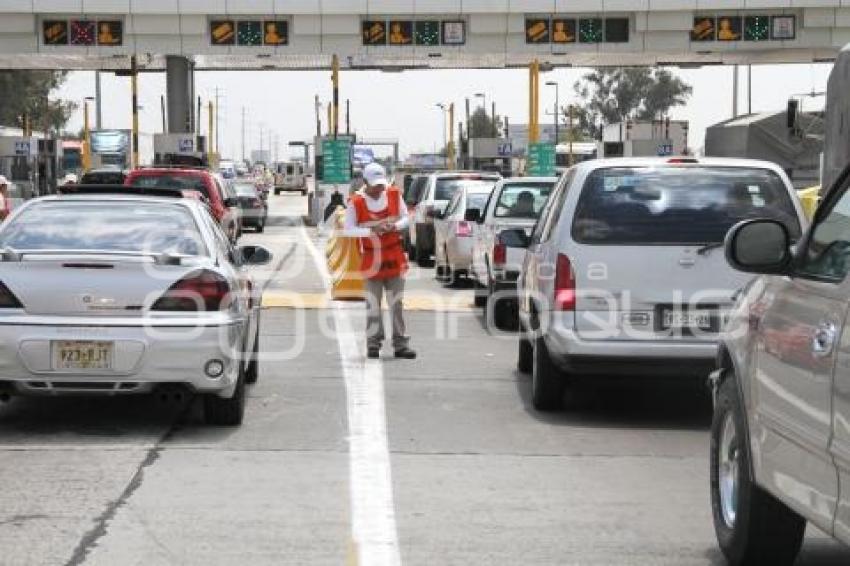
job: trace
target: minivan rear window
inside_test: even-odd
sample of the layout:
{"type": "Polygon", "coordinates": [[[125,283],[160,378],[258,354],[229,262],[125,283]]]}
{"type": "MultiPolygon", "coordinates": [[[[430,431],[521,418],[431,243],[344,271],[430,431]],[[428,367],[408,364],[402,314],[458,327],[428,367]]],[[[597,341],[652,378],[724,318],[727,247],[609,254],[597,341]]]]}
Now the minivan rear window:
{"type": "Polygon", "coordinates": [[[538,218],[555,184],[554,182],[516,183],[505,184],[499,195],[499,199],[494,212],[495,217],[512,217],[532,219],[538,218]]]}
{"type": "Polygon", "coordinates": [[[768,169],[735,167],[665,167],[606,168],[593,171],[584,183],[572,226],[573,237],[577,242],[590,244],[671,245],[709,244],[722,242],[730,228],[739,221],[751,218],[772,218],[785,224],[794,240],[800,237],[801,229],[795,209],[787,188],[778,175],[768,169]]]}
{"type": "Polygon", "coordinates": [[[441,177],[436,180],[435,195],[434,200],[439,201],[447,201],[451,199],[457,190],[461,187],[465,187],[474,190],[480,187],[494,187],[498,179],[494,178],[470,177],[441,177]]]}

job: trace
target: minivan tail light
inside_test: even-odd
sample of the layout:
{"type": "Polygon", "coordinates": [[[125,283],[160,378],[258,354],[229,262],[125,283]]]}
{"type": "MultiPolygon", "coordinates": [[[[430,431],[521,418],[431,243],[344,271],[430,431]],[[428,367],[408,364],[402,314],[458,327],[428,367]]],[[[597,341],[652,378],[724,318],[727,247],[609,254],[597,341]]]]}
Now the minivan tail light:
{"type": "Polygon", "coordinates": [[[555,310],[566,311],[570,311],[575,310],[576,304],[576,289],[574,272],[569,258],[563,254],[559,254],[557,258],[555,278],[554,301],[555,310]]]}
{"type": "Polygon", "coordinates": [[[174,283],[152,306],[150,310],[161,311],[180,311],[184,312],[215,311],[221,310],[227,306],[227,298],[230,292],[229,284],[223,277],[212,271],[205,270],[191,273],[174,283]]]}
{"type": "Polygon", "coordinates": [[[0,282],[0,308],[13,308],[18,309],[23,308],[23,306],[18,299],[8,288],[4,283],[0,282]]]}
{"type": "Polygon", "coordinates": [[[472,224],[468,221],[459,221],[456,227],[456,237],[470,237],[472,234],[472,224]]]}
{"type": "Polygon", "coordinates": [[[507,261],[507,245],[500,239],[498,239],[495,244],[493,248],[493,262],[494,266],[504,266],[507,261]]]}

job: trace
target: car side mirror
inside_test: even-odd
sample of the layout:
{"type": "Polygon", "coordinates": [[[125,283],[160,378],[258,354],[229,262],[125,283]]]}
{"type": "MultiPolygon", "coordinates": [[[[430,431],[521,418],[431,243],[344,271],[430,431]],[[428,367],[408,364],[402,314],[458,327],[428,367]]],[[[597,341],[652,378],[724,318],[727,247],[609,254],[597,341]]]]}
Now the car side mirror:
{"type": "Polygon", "coordinates": [[[252,265],[256,266],[268,264],[272,258],[272,254],[266,247],[259,245],[246,245],[238,247],[238,252],[244,265],[252,265]]]}
{"type": "Polygon", "coordinates": [[[467,221],[472,222],[480,223],[481,219],[481,210],[477,208],[470,208],[465,211],[464,219],[467,221]]]}
{"type": "Polygon", "coordinates": [[[732,227],[726,237],[724,245],[727,260],[734,269],[748,273],[778,275],[786,274],[792,258],[790,235],[785,225],[775,220],[767,219],[755,219],[741,222],[732,227]]]}
{"type": "Polygon", "coordinates": [[[510,248],[528,248],[531,242],[531,238],[526,233],[524,229],[507,229],[499,233],[499,240],[506,246],[510,248]]]}
{"type": "Polygon", "coordinates": [[[226,208],[237,207],[238,205],[238,199],[231,197],[227,197],[229,198],[224,199],[223,203],[226,208]]]}

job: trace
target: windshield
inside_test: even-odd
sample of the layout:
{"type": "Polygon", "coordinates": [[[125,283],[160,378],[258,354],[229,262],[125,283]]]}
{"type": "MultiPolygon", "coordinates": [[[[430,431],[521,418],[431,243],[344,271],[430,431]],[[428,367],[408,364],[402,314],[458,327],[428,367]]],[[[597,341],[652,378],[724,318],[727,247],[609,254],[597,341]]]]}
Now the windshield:
{"type": "Polygon", "coordinates": [[[234,190],[238,196],[257,196],[257,190],[253,184],[245,183],[238,183],[233,185],[234,190]]]}
{"type": "Polygon", "coordinates": [[[462,187],[465,187],[472,192],[481,187],[492,188],[498,180],[494,178],[486,178],[476,177],[472,178],[466,177],[442,177],[437,179],[434,199],[437,201],[446,201],[450,200],[457,190],[462,187]]]}
{"type": "Polygon", "coordinates": [[[595,244],[705,244],[722,242],[731,226],[744,219],[766,217],[783,222],[794,239],[799,238],[801,230],[792,201],[782,180],[773,172],[765,169],[728,167],[648,167],[644,168],[609,168],[596,170],[589,175],[582,190],[573,225],[573,234],[576,241],[595,244]]]}
{"type": "Polygon", "coordinates": [[[182,206],[134,201],[111,201],[98,203],[69,201],[39,203],[30,207],[17,216],[0,233],[0,248],[9,248],[17,250],[58,250],[113,251],[199,255],[205,253],[198,228],[190,212],[182,206]]]}
{"type": "Polygon", "coordinates": [[[174,188],[182,190],[193,190],[199,192],[209,200],[209,192],[207,187],[202,178],[194,175],[178,175],[174,174],[154,175],[146,175],[142,174],[133,177],[129,184],[136,187],[161,188],[174,188]]]}
{"type": "Polygon", "coordinates": [[[505,184],[499,195],[499,199],[494,212],[494,217],[509,217],[537,219],[546,203],[554,186],[554,182],[518,183],[505,184]]]}

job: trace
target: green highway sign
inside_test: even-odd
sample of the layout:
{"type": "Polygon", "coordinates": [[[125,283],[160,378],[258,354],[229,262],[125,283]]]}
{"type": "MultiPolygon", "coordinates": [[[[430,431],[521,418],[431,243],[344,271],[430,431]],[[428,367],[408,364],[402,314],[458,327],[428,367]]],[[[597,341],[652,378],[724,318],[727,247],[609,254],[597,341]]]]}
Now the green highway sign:
{"type": "Polygon", "coordinates": [[[322,165],[323,170],[322,181],[326,183],[349,183],[351,179],[351,140],[347,139],[322,139],[322,154],[323,158],[322,165]]]}
{"type": "Polygon", "coordinates": [[[556,153],[554,144],[548,143],[533,143],[528,146],[527,176],[554,176],[556,173],[555,167],[556,163],[555,158],[556,153]]]}

